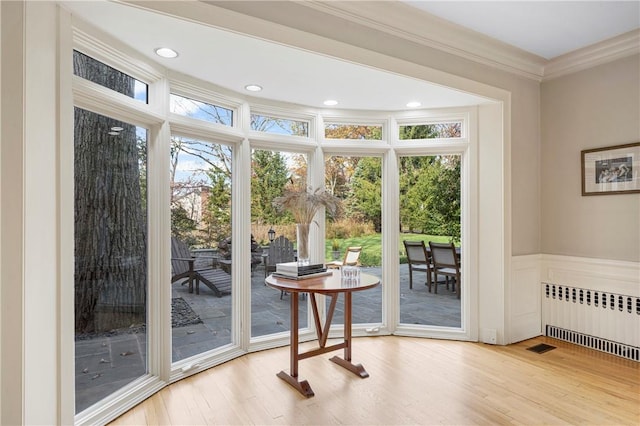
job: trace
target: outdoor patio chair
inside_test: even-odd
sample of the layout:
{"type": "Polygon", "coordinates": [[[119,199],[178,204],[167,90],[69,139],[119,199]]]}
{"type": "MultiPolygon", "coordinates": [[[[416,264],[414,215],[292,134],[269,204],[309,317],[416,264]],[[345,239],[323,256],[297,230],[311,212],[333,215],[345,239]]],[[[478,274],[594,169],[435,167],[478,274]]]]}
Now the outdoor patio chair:
{"type": "Polygon", "coordinates": [[[450,277],[455,278],[455,283],[453,284],[458,298],[460,298],[460,294],[461,280],[459,259],[455,247],[453,243],[437,243],[430,241],[429,243],[434,269],[433,271],[436,285],[435,291],[437,294],[437,275],[446,275],[447,285],[450,277]]]}
{"type": "MultiPolygon", "coordinates": [[[[267,256],[265,259],[265,278],[271,273],[276,271],[276,264],[281,263],[292,262],[296,260],[293,244],[289,239],[281,235],[271,242],[267,251],[267,256]]],[[[280,299],[282,299],[285,292],[281,291],[280,299]]]]}
{"type": "Polygon", "coordinates": [[[195,262],[196,258],[192,255],[187,244],[172,236],[171,243],[171,254],[172,274],[171,283],[178,281],[183,280],[182,285],[189,283],[189,292],[193,293],[194,283],[196,294],[199,294],[199,284],[201,282],[211,289],[218,297],[231,293],[231,275],[221,269],[217,269],[212,266],[204,268],[195,269],[195,262]]]}
{"type": "Polygon", "coordinates": [[[267,255],[265,259],[265,278],[271,273],[276,271],[276,263],[283,263],[295,261],[295,254],[292,241],[281,235],[275,239],[270,244],[267,251],[267,255]]]}
{"type": "Polygon", "coordinates": [[[359,266],[360,264],[359,258],[362,250],[362,246],[353,246],[346,249],[345,255],[342,261],[334,261],[325,263],[328,269],[336,269],[342,266],[348,265],[349,266],[359,266]]]}
{"type": "MultiPolygon", "coordinates": [[[[428,291],[431,292],[432,280],[432,269],[431,258],[426,248],[424,241],[412,241],[402,240],[406,251],[409,270],[409,288],[412,289],[413,275],[413,271],[426,272],[426,284],[428,287],[428,291]]],[[[437,281],[435,284],[435,291],[437,294],[437,281]]]]}

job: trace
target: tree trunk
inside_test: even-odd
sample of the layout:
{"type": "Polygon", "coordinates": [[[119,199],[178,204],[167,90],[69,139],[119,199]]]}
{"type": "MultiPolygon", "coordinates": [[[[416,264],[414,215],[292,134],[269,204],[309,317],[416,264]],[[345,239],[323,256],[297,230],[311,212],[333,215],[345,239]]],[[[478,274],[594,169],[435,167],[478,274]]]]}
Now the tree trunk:
{"type": "MultiPolygon", "coordinates": [[[[74,172],[75,194],[75,328],[78,333],[105,331],[145,323],[146,311],[147,262],[146,257],[146,220],[140,184],[140,172],[135,126],[76,107],[74,114],[75,167],[74,172]],[[114,128],[121,128],[117,135],[109,134],[114,128]]],[[[132,78],[83,55],[75,54],[74,59],[74,73],[122,93],[133,92],[134,82],[132,78]]]]}

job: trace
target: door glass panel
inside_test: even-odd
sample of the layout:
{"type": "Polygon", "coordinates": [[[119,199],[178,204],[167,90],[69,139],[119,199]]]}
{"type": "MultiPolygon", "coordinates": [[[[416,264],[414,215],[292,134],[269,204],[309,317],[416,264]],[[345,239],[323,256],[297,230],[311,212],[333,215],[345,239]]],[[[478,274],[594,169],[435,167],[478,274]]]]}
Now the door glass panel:
{"type": "MultiPolygon", "coordinates": [[[[325,185],[327,190],[342,200],[341,215],[327,220],[325,257],[328,262],[343,261],[348,247],[361,247],[358,263],[362,273],[367,273],[382,278],[382,236],[381,221],[382,195],[381,190],[382,178],[381,157],[325,156],[325,185]]],[[[378,286],[370,290],[354,292],[352,298],[352,323],[382,323],[382,287],[378,286]]],[[[344,324],[343,296],[339,296],[332,324],[344,324]]],[[[326,302],[328,310],[330,300],[328,297],[326,302]]]]}
{"type": "Polygon", "coordinates": [[[171,220],[172,360],[176,362],[231,343],[232,306],[231,299],[231,192],[232,150],[229,146],[175,136],[171,140],[171,220]]]}
{"type": "Polygon", "coordinates": [[[82,411],[147,372],[147,340],[146,336],[147,310],[147,208],[146,171],[147,130],[118,120],[75,107],[74,114],[74,178],[75,312],[75,370],[76,412],[82,411]]]}
{"type": "Polygon", "coordinates": [[[429,242],[446,243],[452,242],[460,251],[461,231],[460,222],[461,212],[460,195],[461,159],[460,155],[439,155],[435,156],[423,156],[401,157],[399,162],[400,202],[400,222],[401,230],[398,248],[400,255],[400,323],[461,328],[461,305],[455,289],[459,284],[453,277],[434,272],[432,258],[429,263],[430,279],[423,260],[430,257],[429,242]],[[404,241],[424,242],[425,250],[419,249],[415,251],[409,248],[409,256],[404,241]],[[410,270],[408,258],[412,260],[410,270]],[[431,292],[428,288],[431,281],[431,292]]]}
{"type": "MultiPolygon", "coordinates": [[[[257,337],[277,333],[290,331],[290,294],[265,286],[265,277],[275,270],[275,263],[291,261],[295,261],[296,239],[295,221],[289,212],[280,212],[273,204],[274,199],[283,195],[287,189],[306,187],[307,177],[307,159],[306,155],[280,151],[254,150],[252,154],[251,199],[252,257],[251,326],[251,337],[257,337]],[[285,256],[288,251],[275,248],[293,245],[294,252],[293,259],[285,256]]],[[[299,327],[307,328],[307,303],[300,303],[299,327]]]]}

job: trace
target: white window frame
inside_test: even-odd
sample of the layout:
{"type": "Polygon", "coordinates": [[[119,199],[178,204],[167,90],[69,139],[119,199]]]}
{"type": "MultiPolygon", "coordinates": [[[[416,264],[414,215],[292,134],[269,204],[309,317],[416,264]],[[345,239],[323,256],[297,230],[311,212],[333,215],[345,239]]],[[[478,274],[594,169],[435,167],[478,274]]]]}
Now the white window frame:
{"type": "MultiPolygon", "coordinates": [[[[235,331],[232,345],[188,362],[171,364],[170,327],[162,328],[157,324],[170,324],[169,246],[170,220],[168,193],[168,152],[171,134],[234,145],[233,190],[233,236],[242,239],[250,235],[249,210],[250,185],[246,180],[238,181],[235,177],[249,173],[251,149],[269,149],[305,153],[309,156],[309,183],[315,187],[324,185],[324,155],[382,156],[383,173],[383,283],[383,321],[378,333],[471,340],[477,340],[477,331],[470,325],[477,323],[477,306],[471,303],[477,295],[477,278],[472,278],[479,262],[472,254],[479,247],[477,231],[477,194],[478,160],[477,108],[469,108],[375,113],[346,111],[342,112],[309,109],[298,111],[282,107],[278,102],[251,103],[249,99],[220,89],[219,93],[209,85],[185,76],[183,82],[173,73],[169,79],[165,70],[136,53],[124,55],[131,50],[114,39],[89,36],[90,29],[74,21],[74,48],[150,85],[147,105],[75,76],[72,80],[74,102],[76,106],[149,128],[149,281],[156,291],[149,291],[149,375],[139,379],[77,416],[77,423],[92,423],[127,409],[169,383],[255,350],[260,350],[289,343],[281,337],[250,342],[250,329],[240,330],[239,323],[250,324],[250,298],[245,286],[232,293],[235,331]],[[471,248],[463,261],[466,276],[463,301],[463,326],[461,331],[399,326],[398,273],[398,210],[397,160],[399,155],[431,155],[436,153],[460,153],[463,157],[463,211],[468,212],[463,219],[463,245],[471,248]],[[234,112],[233,127],[209,123],[170,113],[168,102],[170,92],[224,106],[229,105],[234,112]],[[398,137],[399,125],[437,123],[463,120],[461,138],[400,141],[398,137]],[[331,123],[359,123],[383,125],[383,141],[328,140],[324,138],[324,121],[331,123]],[[309,137],[292,136],[250,130],[250,113],[309,122],[309,137]]],[[[250,278],[249,272],[235,263],[233,272],[234,290],[250,278]]],[[[317,242],[312,250],[320,250],[324,245],[324,219],[312,240],[317,242]]],[[[247,257],[249,248],[244,245],[235,245],[233,256],[247,257]]],[[[372,334],[364,327],[354,327],[354,336],[372,334]]],[[[73,237],[65,236],[62,245],[73,245],[73,237]]],[[[302,338],[316,338],[309,329],[302,338]]],[[[336,336],[342,329],[337,327],[330,332],[336,336]]]]}

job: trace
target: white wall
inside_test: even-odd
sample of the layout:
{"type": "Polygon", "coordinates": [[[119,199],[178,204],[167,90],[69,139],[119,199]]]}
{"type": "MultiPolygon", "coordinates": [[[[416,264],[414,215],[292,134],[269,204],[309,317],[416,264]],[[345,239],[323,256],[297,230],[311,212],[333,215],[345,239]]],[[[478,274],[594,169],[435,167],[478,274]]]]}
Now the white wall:
{"type": "Polygon", "coordinates": [[[50,373],[58,369],[58,274],[58,207],[57,162],[58,136],[58,110],[57,93],[58,83],[57,60],[57,18],[57,5],[50,3],[40,4],[26,1],[26,64],[24,148],[25,161],[24,166],[24,240],[25,246],[24,269],[24,344],[25,424],[43,424],[58,416],[58,376],[50,373]]]}
{"type": "Polygon", "coordinates": [[[49,424],[58,422],[58,308],[57,203],[57,190],[56,159],[58,122],[57,105],[57,7],[54,3],[16,2],[2,2],[2,166],[2,302],[2,424],[49,424]]]}
{"type": "Polygon", "coordinates": [[[479,108],[479,177],[477,198],[479,206],[478,224],[474,224],[478,231],[478,263],[477,267],[478,283],[477,293],[472,293],[470,300],[478,304],[479,341],[495,344],[506,344],[509,340],[506,328],[506,282],[507,284],[506,265],[510,265],[510,245],[507,240],[509,217],[506,208],[509,185],[508,181],[510,152],[503,135],[505,122],[502,115],[506,112],[508,117],[509,101],[502,105],[486,105],[479,108]]]}
{"type": "Polygon", "coordinates": [[[2,330],[0,334],[2,341],[2,382],[0,388],[2,404],[0,424],[23,424],[22,397],[24,386],[22,375],[23,367],[23,249],[23,221],[24,185],[23,178],[23,134],[24,118],[22,112],[24,105],[22,94],[23,86],[23,69],[24,15],[23,4],[16,2],[1,2],[2,18],[0,29],[2,33],[2,57],[0,62],[2,66],[1,131],[1,170],[0,190],[2,211],[1,224],[2,243],[0,271],[1,280],[2,306],[0,310],[2,330]]]}
{"type": "MultiPolygon", "coordinates": [[[[640,194],[591,196],[581,197],[581,150],[592,148],[640,141],[640,56],[636,55],[544,82],[541,88],[541,202],[541,255],[513,256],[507,326],[512,341],[524,340],[543,332],[537,326],[541,317],[540,283],[545,282],[636,296],[640,293],[640,277],[638,261],[640,257],[640,194]]],[[[513,188],[521,187],[514,177],[513,188]]]]}
{"type": "Polygon", "coordinates": [[[542,157],[541,176],[543,190],[541,199],[542,211],[542,253],[560,255],[640,262],[640,194],[581,196],[581,150],[636,142],[640,142],[640,55],[635,55],[542,83],[541,98],[542,157]]]}
{"type": "MultiPolygon", "coordinates": [[[[2,146],[1,142],[2,138],[2,105],[0,102],[0,177],[1,179],[2,159],[2,146]]],[[[0,339],[0,385],[3,383],[2,378],[2,339],[0,339]]],[[[2,15],[2,9],[0,6],[0,59],[2,56],[2,33],[1,29],[2,15]]],[[[2,210],[0,207],[0,242],[2,241],[2,210]]],[[[0,272],[0,306],[2,306],[2,275],[0,272]]],[[[2,70],[0,66],[0,100],[2,97],[2,70]]],[[[0,271],[3,263],[2,250],[2,244],[0,243],[0,271]]],[[[2,412],[2,398],[3,394],[0,390],[0,414],[2,412]]],[[[2,187],[0,183],[0,206],[2,206],[2,187]]],[[[2,329],[2,315],[0,315],[0,333],[2,329]]],[[[0,422],[2,422],[2,415],[0,415],[0,422]]]]}

